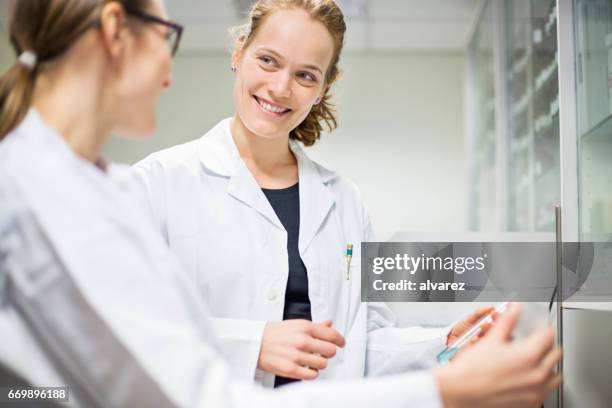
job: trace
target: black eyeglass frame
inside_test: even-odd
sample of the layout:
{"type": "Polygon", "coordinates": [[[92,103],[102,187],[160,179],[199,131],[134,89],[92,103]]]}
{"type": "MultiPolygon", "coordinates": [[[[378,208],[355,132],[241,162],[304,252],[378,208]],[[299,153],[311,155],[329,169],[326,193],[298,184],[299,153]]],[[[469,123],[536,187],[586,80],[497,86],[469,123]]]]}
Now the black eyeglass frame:
{"type": "Polygon", "coordinates": [[[172,45],[171,54],[174,57],[177,53],[184,28],[182,25],[173,21],[167,20],[161,18],[145,12],[139,10],[135,10],[128,7],[123,6],[127,14],[140,19],[144,21],[163,25],[174,31],[176,34],[176,39],[172,45]]]}

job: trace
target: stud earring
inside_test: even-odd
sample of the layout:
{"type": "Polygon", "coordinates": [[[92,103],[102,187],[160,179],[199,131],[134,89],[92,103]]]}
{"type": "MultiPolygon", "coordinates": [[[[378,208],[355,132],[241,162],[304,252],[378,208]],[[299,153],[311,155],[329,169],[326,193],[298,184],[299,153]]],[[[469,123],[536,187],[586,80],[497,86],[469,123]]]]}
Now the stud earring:
{"type": "Polygon", "coordinates": [[[320,102],[320,97],[317,97],[316,102],[315,100],[315,105],[318,105],[320,102]]]}
{"type": "Polygon", "coordinates": [[[236,72],[236,68],[233,64],[230,69],[231,69],[231,71],[235,73],[236,72]]]}

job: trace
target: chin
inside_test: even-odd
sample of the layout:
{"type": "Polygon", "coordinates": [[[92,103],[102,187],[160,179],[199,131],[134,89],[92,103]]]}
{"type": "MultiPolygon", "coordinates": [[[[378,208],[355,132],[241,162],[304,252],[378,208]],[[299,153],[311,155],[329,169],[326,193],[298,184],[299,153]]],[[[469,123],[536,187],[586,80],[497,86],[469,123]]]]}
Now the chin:
{"type": "Polygon", "coordinates": [[[290,131],[283,129],[273,125],[267,121],[263,120],[253,120],[247,127],[251,132],[259,137],[269,140],[279,139],[285,137],[290,131]]]}

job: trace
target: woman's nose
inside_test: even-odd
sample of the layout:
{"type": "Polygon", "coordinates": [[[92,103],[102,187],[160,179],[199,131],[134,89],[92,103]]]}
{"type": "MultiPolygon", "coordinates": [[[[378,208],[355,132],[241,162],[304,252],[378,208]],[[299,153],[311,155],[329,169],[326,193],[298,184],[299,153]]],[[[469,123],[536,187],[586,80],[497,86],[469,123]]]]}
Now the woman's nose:
{"type": "Polygon", "coordinates": [[[288,72],[281,72],[275,79],[275,83],[273,84],[272,89],[274,95],[279,98],[289,98],[291,95],[291,74],[288,72]]]}

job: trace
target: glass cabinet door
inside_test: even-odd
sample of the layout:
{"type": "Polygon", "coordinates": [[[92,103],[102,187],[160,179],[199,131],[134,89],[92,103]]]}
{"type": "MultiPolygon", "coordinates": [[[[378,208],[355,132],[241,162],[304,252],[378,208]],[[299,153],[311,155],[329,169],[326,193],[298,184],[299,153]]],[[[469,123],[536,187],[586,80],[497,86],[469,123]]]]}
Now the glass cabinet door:
{"type": "Polygon", "coordinates": [[[574,0],[575,23],[576,80],[577,102],[579,169],[579,210],[581,238],[586,241],[608,241],[612,235],[612,2],[608,0],[574,0]]]}
{"type": "Polygon", "coordinates": [[[556,0],[515,0],[504,2],[506,66],[506,81],[508,113],[507,118],[508,134],[507,149],[507,230],[512,231],[554,231],[554,206],[560,201],[560,166],[557,31],[556,0]]]}
{"type": "Polygon", "coordinates": [[[493,56],[494,20],[494,2],[488,1],[484,8],[468,49],[468,57],[470,61],[470,76],[471,88],[474,93],[471,99],[471,106],[473,123],[471,149],[473,153],[473,159],[470,165],[470,178],[473,182],[470,200],[470,227],[474,230],[486,230],[492,228],[495,223],[495,155],[496,105],[494,83],[494,60],[493,56]]]}

